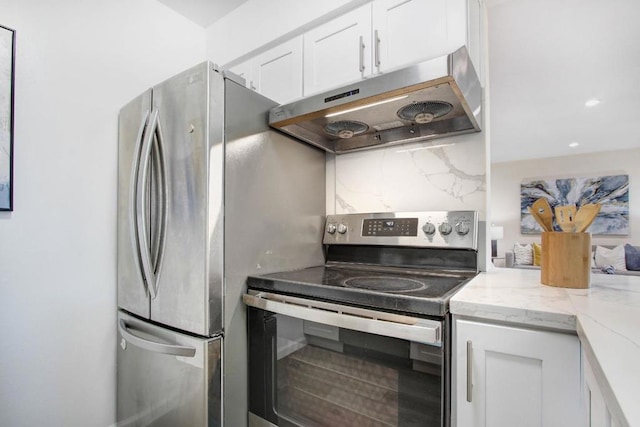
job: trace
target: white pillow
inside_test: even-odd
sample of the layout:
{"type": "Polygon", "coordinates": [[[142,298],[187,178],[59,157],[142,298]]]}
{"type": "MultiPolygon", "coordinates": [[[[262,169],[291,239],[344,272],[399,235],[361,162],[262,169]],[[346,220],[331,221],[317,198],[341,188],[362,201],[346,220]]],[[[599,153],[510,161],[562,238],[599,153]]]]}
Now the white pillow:
{"type": "MultiPolygon", "coordinates": [[[[514,264],[527,265],[533,265],[533,252],[531,244],[521,245],[515,242],[514,247],[514,264]]],[[[624,252],[623,255],[624,258],[624,252]]]]}
{"type": "Polygon", "coordinates": [[[595,262],[597,267],[601,268],[607,265],[612,265],[615,270],[622,271],[626,271],[625,249],[623,245],[619,245],[612,249],[610,249],[600,246],[596,246],[595,255],[595,262]]]}

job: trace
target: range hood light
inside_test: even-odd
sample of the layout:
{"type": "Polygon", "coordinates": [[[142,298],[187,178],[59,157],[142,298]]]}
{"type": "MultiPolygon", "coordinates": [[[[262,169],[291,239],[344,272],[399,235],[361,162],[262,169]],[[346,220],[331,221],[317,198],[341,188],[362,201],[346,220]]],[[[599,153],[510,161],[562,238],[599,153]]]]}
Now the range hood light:
{"type": "Polygon", "coordinates": [[[408,94],[403,96],[401,96],[388,99],[368,104],[341,111],[332,113],[325,115],[325,119],[343,114],[352,112],[372,107],[391,102],[407,98],[408,94]]]}

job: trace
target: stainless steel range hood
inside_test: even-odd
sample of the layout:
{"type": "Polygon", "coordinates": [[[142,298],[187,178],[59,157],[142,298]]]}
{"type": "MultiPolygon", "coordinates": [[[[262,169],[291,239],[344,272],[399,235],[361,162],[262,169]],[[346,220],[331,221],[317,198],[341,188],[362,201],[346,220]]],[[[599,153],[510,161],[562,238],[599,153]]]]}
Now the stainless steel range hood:
{"type": "Polygon", "coordinates": [[[462,47],[451,54],[420,63],[410,67],[374,77],[369,79],[273,108],[270,112],[269,122],[271,126],[327,151],[339,153],[418,141],[480,131],[481,115],[481,86],[466,49],[462,47]]]}

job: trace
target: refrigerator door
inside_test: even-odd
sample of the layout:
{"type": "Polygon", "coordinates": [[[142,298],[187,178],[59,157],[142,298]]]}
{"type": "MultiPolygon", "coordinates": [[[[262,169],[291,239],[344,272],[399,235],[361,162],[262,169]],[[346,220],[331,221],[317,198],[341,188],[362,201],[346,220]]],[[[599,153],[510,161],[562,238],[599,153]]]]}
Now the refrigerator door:
{"type": "Polygon", "coordinates": [[[118,306],[140,316],[148,318],[150,314],[149,291],[143,277],[141,263],[140,243],[138,233],[136,207],[139,197],[143,195],[143,190],[137,187],[142,164],[141,152],[151,112],[151,91],[149,90],[133,100],[121,109],[119,116],[118,181],[117,251],[118,255],[118,273],[117,277],[118,293],[118,306]]]}
{"type": "Polygon", "coordinates": [[[162,328],[131,316],[123,312],[118,312],[117,386],[117,423],[118,427],[133,426],[152,426],[156,427],[171,426],[221,426],[221,338],[200,339],[162,328]]]}
{"type": "MultiPolygon", "coordinates": [[[[164,231],[164,242],[157,244],[151,241],[154,265],[158,264],[156,288],[158,294],[151,298],[151,320],[203,336],[212,336],[221,332],[222,251],[211,249],[211,245],[222,245],[222,236],[210,236],[209,231],[218,229],[217,224],[221,223],[222,177],[222,139],[220,135],[219,152],[210,149],[209,132],[216,123],[209,124],[209,114],[210,73],[210,63],[202,63],[158,85],[153,88],[152,113],[158,113],[159,136],[164,156],[166,191],[168,210],[166,225],[157,228],[164,231]],[[154,263],[159,258],[162,262],[154,263]]],[[[151,218],[160,217],[153,210],[162,209],[162,203],[153,203],[151,218]]],[[[223,100],[222,89],[217,95],[223,100]]]]}

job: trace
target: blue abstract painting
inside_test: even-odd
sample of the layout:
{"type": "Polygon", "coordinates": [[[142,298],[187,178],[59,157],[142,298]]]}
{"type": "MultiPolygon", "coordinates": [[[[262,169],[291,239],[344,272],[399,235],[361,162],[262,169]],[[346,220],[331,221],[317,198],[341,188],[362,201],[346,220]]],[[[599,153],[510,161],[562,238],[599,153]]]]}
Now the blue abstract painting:
{"type": "MultiPolygon", "coordinates": [[[[543,232],[527,209],[539,198],[546,198],[553,209],[557,206],[574,205],[579,209],[582,205],[590,203],[598,203],[602,206],[600,212],[593,223],[587,231],[593,234],[610,235],[629,235],[629,179],[628,175],[614,175],[610,176],[548,179],[526,181],[521,183],[521,233],[526,234],[534,234],[543,232]]],[[[561,231],[557,224],[554,219],[554,227],[555,231],[561,231]]]]}

